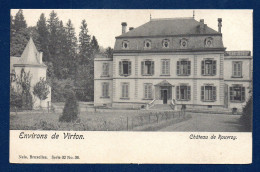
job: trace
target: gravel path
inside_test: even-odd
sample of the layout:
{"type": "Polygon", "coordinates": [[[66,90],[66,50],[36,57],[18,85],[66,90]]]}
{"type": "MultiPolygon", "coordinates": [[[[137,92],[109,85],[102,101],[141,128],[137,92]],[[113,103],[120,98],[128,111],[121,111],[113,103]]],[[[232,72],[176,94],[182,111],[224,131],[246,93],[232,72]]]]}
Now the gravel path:
{"type": "Polygon", "coordinates": [[[233,115],[213,114],[205,114],[193,113],[195,114],[191,114],[192,118],[186,121],[181,122],[164,128],[159,131],[179,131],[208,132],[240,132],[241,130],[241,125],[239,124],[239,120],[240,116],[238,115],[233,115]]]}

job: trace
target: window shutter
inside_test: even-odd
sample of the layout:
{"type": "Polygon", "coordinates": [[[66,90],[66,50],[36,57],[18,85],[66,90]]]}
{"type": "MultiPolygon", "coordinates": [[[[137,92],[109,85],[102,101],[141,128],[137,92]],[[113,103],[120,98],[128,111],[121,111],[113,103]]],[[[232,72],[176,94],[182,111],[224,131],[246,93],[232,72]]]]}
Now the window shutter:
{"type": "Polygon", "coordinates": [[[142,61],[141,64],[141,74],[144,75],[144,61],[142,61]]]}
{"type": "Polygon", "coordinates": [[[189,86],[187,86],[187,99],[190,100],[191,100],[191,87],[189,86]]]}
{"type": "Polygon", "coordinates": [[[212,75],[216,75],[216,60],[213,60],[212,64],[213,68],[212,66],[213,72],[212,70],[212,75]]]}
{"type": "Polygon", "coordinates": [[[179,100],[180,99],[179,90],[179,86],[177,86],[176,89],[176,99],[179,100]]]}
{"type": "Polygon", "coordinates": [[[170,61],[168,59],[166,62],[166,74],[170,74],[170,61]]]}
{"type": "Polygon", "coordinates": [[[245,101],[245,87],[242,87],[241,90],[241,101],[245,101]]]}
{"type": "Polygon", "coordinates": [[[119,75],[122,75],[122,61],[120,61],[119,64],[119,75]]]}
{"type": "Polygon", "coordinates": [[[104,77],[105,73],[105,63],[103,63],[102,68],[102,74],[104,77]]]}
{"type": "Polygon", "coordinates": [[[180,75],[180,61],[177,61],[177,75],[180,75]]]}
{"type": "Polygon", "coordinates": [[[187,63],[187,74],[190,75],[191,73],[191,62],[189,60],[187,63]]]}
{"type": "Polygon", "coordinates": [[[242,62],[238,63],[238,70],[237,73],[238,71],[238,76],[242,76],[242,63],[240,63],[242,62]]]}
{"type": "Polygon", "coordinates": [[[131,61],[129,61],[128,64],[128,75],[131,75],[131,61]]]}
{"type": "Polygon", "coordinates": [[[148,91],[149,89],[149,98],[152,98],[152,86],[151,84],[147,87],[149,87],[148,91]]]}
{"type": "Polygon", "coordinates": [[[102,83],[102,97],[104,97],[105,96],[104,91],[104,83],[102,83]]]}
{"type": "Polygon", "coordinates": [[[124,95],[124,83],[122,86],[122,91],[121,89],[122,93],[122,97],[126,97],[124,95]]]}
{"type": "Polygon", "coordinates": [[[212,88],[212,95],[213,93],[212,97],[213,95],[213,100],[216,101],[217,95],[216,91],[216,87],[214,85],[212,88]]]}
{"type": "Polygon", "coordinates": [[[201,74],[204,75],[205,73],[205,64],[204,66],[205,62],[206,61],[201,61],[201,74]]]}
{"type": "Polygon", "coordinates": [[[106,75],[109,76],[109,64],[106,64],[106,75]]]}
{"type": "Polygon", "coordinates": [[[204,101],[204,86],[201,86],[201,101],[204,101]]]}
{"type": "Polygon", "coordinates": [[[233,100],[233,87],[230,87],[230,100],[233,100]]]}
{"type": "Polygon", "coordinates": [[[151,64],[151,75],[154,75],[154,61],[152,61],[151,64]]]}
{"type": "Polygon", "coordinates": [[[126,93],[126,96],[128,99],[129,95],[128,93],[129,89],[128,91],[129,87],[127,83],[125,86],[126,86],[126,91],[125,89],[126,93]]]}
{"type": "Polygon", "coordinates": [[[107,82],[106,87],[106,95],[108,98],[109,94],[109,84],[107,82]]]}

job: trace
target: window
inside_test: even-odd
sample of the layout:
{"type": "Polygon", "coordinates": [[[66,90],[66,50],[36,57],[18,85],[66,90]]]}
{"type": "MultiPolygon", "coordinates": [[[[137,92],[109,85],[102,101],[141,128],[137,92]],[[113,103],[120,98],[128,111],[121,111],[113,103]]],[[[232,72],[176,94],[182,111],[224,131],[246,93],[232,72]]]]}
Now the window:
{"type": "Polygon", "coordinates": [[[191,99],[191,87],[186,85],[179,85],[181,86],[177,86],[176,89],[176,99],[179,100],[187,101],[191,99]]]}
{"type": "Polygon", "coordinates": [[[125,49],[129,49],[129,41],[124,40],[122,43],[122,48],[125,49]]]}
{"type": "Polygon", "coordinates": [[[119,74],[125,76],[131,75],[131,61],[120,61],[119,64],[119,74]]]}
{"type": "Polygon", "coordinates": [[[216,101],[216,88],[215,86],[211,86],[207,85],[208,86],[201,86],[201,100],[204,101],[216,101]]]}
{"type": "Polygon", "coordinates": [[[109,64],[107,63],[103,63],[103,65],[102,70],[103,68],[102,72],[102,76],[109,76],[109,64]]]}
{"type": "Polygon", "coordinates": [[[213,38],[209,37],[210,38],[206,38],[204,43],[205,45],[205,47],[213,47],[213,38]]]}
{"type": "Polygon", "coordinates": [[[244,102],[245,100],[245,87],[243,87],[240,85],[235,85],[231,87],[230,88],[230,101],[233,102],[244,102]]]}
{"type": "Polygon", "coordinates": [[[129,97],[129,83],[122,83],[122,91],[121,98],[125,98],[128,99],[129,97]]]}
{"type": "Polygon", "coordinates": [[[102,97],[105,98],[109,98],[109,83],[105,82],[103,82],[102,85],[102,97]]]}
{"type": "Polygon", "coordinates": [[[169,48],[169,40],[165,39],[162,41],[162,44],[163,48],[169,48]]]}
{"type": "Polygon", "coordinates": [[[183,48],[187,48],[188,44],[188,40],[184,38],[180,40],[180,47],[183,48]]]}
{"type": "Polygon", "coordinates": [[[232,69],[233,72],[232,77],[242,77],[242,62],[240,61],[236,62],[233,62],[233,71],[232,69]]]}
{"type": "Polygon", "coordinates": [[[144,84],[144,99],[152,99],[152,84],[148,83],[149,84],[144,84]]]}
{"type": "Polygon", "coordinates": [[[145,61],[141,62],[141,71],[142,75],[154,75],[154,61],[145,61]]]}
{"type": "Polygon", "coordinates": [[[177,75],[190,75],[191,71],[191,62],[186,60],[181,60],[183,61],[177,61],[177,75]]]}
{"type": "Polygon", "coordinates": [[[147,49],[151,49],[151,41],[149,40],[145,40],[144,43],[144,48],[147,49]]]}
{"type": "Polygon", "coordinates": [[[205,60],[201,61],[201,71],[202,75],[212,75],[210,76],[216,75],[216,60],[206,59],[208,60],[205,60]]]}
{"type": "Polygon", "coordinates": [[[162,60],[161,63],[161,74],[164,75],[170,75],[170,60],[162,60]]]}

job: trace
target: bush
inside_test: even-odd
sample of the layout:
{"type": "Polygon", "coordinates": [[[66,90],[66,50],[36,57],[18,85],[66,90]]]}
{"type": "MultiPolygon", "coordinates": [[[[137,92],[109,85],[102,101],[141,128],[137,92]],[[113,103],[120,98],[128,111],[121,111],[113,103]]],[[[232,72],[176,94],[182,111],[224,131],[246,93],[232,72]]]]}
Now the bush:
{"type": "Polygon", "coordinates": [[[62,122],[70,122],[75,121],[78,117],[79,110],[79,106],[75,95],[74,90],[73,92],[70,88],[70,90],[66,91],[66,97],[65,95],[66,99],[65,105],[64,107],[62,116],[60,116],[59,121],[62,122]]]}
{"type": "Polygon", "coordinates": [[[252,123],[253,107],[253,100],[252,96],[251,96],[246,105],[243,109],[243,113],[241,117],[240,116],[240,121],[246,131],[252,131],[252,123]]]}

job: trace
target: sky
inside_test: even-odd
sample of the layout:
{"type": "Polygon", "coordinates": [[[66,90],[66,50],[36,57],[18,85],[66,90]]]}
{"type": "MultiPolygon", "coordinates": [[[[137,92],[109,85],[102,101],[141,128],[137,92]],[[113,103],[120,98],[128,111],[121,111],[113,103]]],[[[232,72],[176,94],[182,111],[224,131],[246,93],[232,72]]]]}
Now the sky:
{"type": "MultiPolygon", "coordinates": [[[[84,18],[88,25],[89,34],[96,37],[100,46],[107,47],[114,47],[115,37],[120,35],[122,31],[121,22],[127,22],[127,27],[133,27],[135,28],[149,21],[151,16],[152,19],[159,18],[193,17],[193,10],[120,10],[98,9],[53,9],[58,15],[59,19],[66,23],[70,18],[74,26],[78,38],[81,22],[84,18]]],[[[204,19],[204,23],[209,27],[217,31],[218,29],[218,24],[217,19],[222,17],[222,26],[223,42],[228,51],[237,50],[248,50],[252,51],[253,47],[253,18],[252,20],[253,10],[195,10],[195,20],[199,21],[200,19],[204,19]]],[[[24,16],[28,26],[35,26],[40,17],[43,12],[48,20],[51,9],[23,9],[24,16]]],[[[11,13],[14,17],[18,10],[18,9],[12,9],[11,13]]]]}

